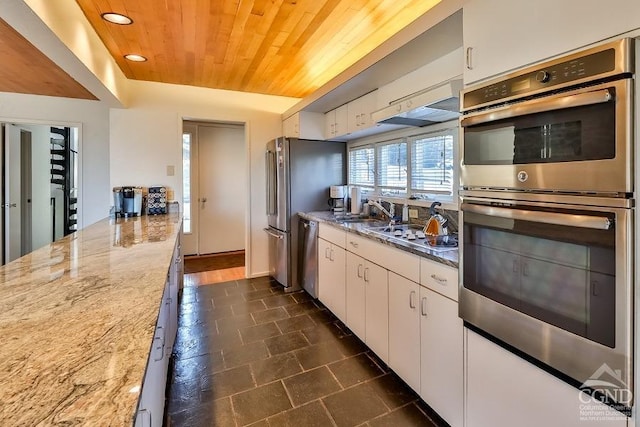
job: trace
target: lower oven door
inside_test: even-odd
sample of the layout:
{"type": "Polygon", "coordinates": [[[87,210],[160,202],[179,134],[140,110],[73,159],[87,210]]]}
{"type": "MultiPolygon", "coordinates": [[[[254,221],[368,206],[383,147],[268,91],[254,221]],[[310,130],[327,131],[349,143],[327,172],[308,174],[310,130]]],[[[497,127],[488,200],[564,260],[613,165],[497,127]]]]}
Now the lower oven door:
{"type": "Polygon", "coordinates": [[[459,314],[466,322],[549,367],[562,378],[579,386],[601,386],[601,380],[617,381],[614,401],[631,406],[632,374],[632,297],[633,293],[632,232],[632,209],[526,201],[521,202],[482,198],[465,198],[461,206],[459,314]],[[619,372],[618,379],[608,376],[619,372]]]}

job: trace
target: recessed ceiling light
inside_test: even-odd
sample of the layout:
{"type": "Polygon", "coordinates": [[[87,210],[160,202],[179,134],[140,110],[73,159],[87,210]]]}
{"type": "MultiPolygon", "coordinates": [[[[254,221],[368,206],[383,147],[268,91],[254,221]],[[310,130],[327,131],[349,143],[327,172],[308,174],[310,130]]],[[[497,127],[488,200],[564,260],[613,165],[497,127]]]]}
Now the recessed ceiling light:
{"type": "Polygon", "coordinates": [[[143,62],[147,61],[147,58],[141,55],[137,54],[128,54],[124,56],[127,60],[135,62],[143,62]]]}
{"type": "Polygon", "coordinates": [[[104,13],[101,15],[102,19],[103,19],[109,22],[120,25],[129,25],[133,23],[133,20],[127,16],[120,14],[112,12],[107,12],[109,13],[104,13]]]}

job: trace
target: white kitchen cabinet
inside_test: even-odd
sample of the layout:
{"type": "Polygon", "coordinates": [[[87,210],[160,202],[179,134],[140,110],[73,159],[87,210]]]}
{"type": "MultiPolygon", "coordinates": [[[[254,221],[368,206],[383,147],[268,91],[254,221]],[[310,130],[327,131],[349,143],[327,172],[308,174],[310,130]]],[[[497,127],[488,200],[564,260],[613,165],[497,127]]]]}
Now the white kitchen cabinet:
{"type": "Polygon", "coordinates": [[[463,321],[458,316],[458,304],[454,301],[424,287],[420,287],[420,336],[421,352],[420,375],[420,396],[426,402],[444,419],[453,427],[463,427],[463,321]]]}
{"type": "Polygon", "coordinates": [[[166,348],[169,344],[170,339],[168,331],[170,327],[170,305],[166,303],[170,290],[170,282],[167,281],[163,297],[156,324],[156,326],[139,399],[135,423],[135,427],[163,427],[163,421],[166,384],[169,359],[166,348]]]}
{"type": "Polygon", "coordinates": [[[377,91],[373,91],[352,101],[347,104],[348,119],[347,120],[347,129],[349,133],[354,133],[365,130],[375,125],[371,121],[371,113],[375,110],[377,91]]]}
{"type": "Polygon", "coordinates": [[[346,325],[363,341],[386,363],[388,359],[388,299],[387,270],[347,250],[346,285],[346,325]]]}
{"type": "Polygon", "coordinates": [[[291,137],[316,140],[324,140],[324,115],[320,113],[309,112],[305,111],[300,111],[283,120],[283,135],[287,137],[291,137]]]}
{"type": "Polygon", "coordinates": [[[183,281],[184,264],[182,256],[182,248],[181,233],[179,233],[169,269],[167,275],[167,279],[158,313],[154,335],[139,399],[135,422],[135,427],[162,427],[164,414],[165,394],[169,361],[173,351],[178,325],[177,321],[178,313],[178,293],[183,281]]]}
{"type": "Polygon", "coordinates": [[[329,310],[341,320],[346,323],[346,253],[345,249],[321,238],[318,238],[318,298],[329,310]]]}
{"type": "Polygon", "coordinates": [[[528,6],[520,2],[508,0],[467,0],[463,9],[463,36],[466,58],[464,73],[465,85],[493,76],[615,36],[640,27],[640,1],[612,0],[604,3],[599,0],[564,0],[560,2],[551,0],[539,0],[533,5],[528,6]]]}
{"type": "Polygon", "coordinates": [[[580,391],[470,330],[465,330],[467,371],[466,376],[466,427],[506,426],[533,427],[545,426],[552,427],[594,426],[627,427],[627,418],[599,402],[594,401],[580,391]],[[599,420],[586,420],[590,412],[608,418],[599,420]]]}
{"type": "Polygon", "coordinates": [[[325,131],[324,133],[325,139],[339,139],[348,134],[348,111],[347,104],[343,105],[326,113],[325,114],[325,131]]]}
{"type": "Polygon", "coordinates": [[[388,275],[389,297],[389,366],[416,392],[420,392],[420,314],[419,310],[420,286],[414,282],[389,271],[388,275]]]}
{"type": "Polygon", "coordinates": [[[425,258],[421,258],[420,263],[420,283],[421,285],[431,289],[454,301],[458,301],[458,270],[435,261],[430,260],[425,258]]]}

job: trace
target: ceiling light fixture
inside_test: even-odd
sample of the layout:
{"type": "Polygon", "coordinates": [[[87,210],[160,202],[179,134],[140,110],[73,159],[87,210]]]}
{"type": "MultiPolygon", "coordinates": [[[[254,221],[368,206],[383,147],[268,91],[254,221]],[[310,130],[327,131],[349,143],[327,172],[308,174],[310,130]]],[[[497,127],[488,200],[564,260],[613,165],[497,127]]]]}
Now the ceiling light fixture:
{"type": "Polygon", "coordinates": [[[143,62],[147,61],[147,58],[141,55],[137,54],[126,54],[128,55],[124,55],[124,58],[130,61],[137,62],[143,62]]]}
{"type": "Polygon", "coordinates": [[[103,19],[109,22],[120,25],[129,25],[133,23],[133,20],[127,16],[120,14],[112,12],[107,12],[109,13],[104,13],[101,15],[102,19],[103,19]]]}

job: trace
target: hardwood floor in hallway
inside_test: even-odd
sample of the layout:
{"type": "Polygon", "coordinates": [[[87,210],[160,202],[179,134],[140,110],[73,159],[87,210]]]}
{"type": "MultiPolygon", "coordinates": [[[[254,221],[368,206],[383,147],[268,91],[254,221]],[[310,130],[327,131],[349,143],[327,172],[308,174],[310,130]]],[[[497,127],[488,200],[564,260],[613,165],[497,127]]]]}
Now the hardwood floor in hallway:
{"type": "Polygon", "coordinates": [[[442,421],[432,421],[430,408],[331,313],[320,303],[303,291],[285,293],[281,286],[267,277],[253,279],[238,279],[210,285],[185,286],[179,311],[179,329],[174,351],[174,362],[166,409],[166,426],[294,426],[298,427],[315,426],[442,426],[442,421]]]}

